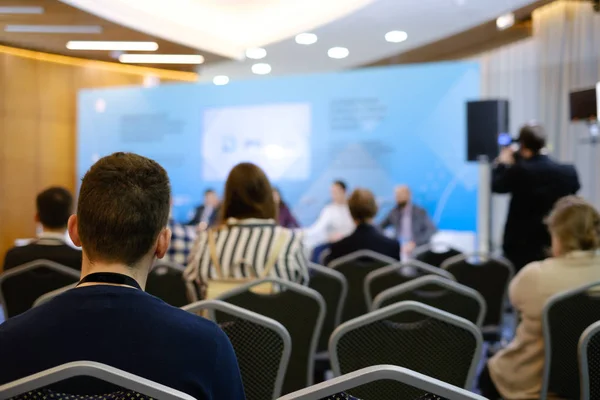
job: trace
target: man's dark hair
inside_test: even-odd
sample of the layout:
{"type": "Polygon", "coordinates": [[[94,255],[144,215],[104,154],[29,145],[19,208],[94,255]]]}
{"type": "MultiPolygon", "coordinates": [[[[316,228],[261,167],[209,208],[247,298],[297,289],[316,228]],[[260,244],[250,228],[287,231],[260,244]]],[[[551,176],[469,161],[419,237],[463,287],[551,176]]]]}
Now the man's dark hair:
{"type": "Polygon", "coordinates": [[[73,198],[71,194],[67,189],[60,187],[51,187],[38,194],[36,201],[37,211],[40,222],[45,228],[54,229],[66,228],[70,216],[72,212],[73,202],[73,198]]]}
{"type": "Polygon", "coordinates": [[[209,188],[204,191],[204,196],[208,195],[209,194],[213,194],[217,192],[214,189],[210,188],[209,188]]]}
{"type": "Polygon", "coordinates": [[[347,191],[347,186],[345,182],[341,180],[335,180],[333,183],[333,184],[338,186],[344,190],[345,191],[347,191]]]}
{"type": "Polygon", "coordinates": [[[153,160],[131,153],[118,152],[102,158],[91,167],[82,180],[77,210],[79,235],[85,252],[90,261],[99,261],[121,263],[131,266],[138,262],[152,247],[162,229],[166,227],[169,218],[171,189],[168,176],[163,167],[153,160]]]}
{"type": "Polygon", "coordinates": [[[351,215],[354,220],[360,223],[364,223],[375,217],[378,211],[378,207],[372,192],[366,189],[355,189],[349,198],[348,203],[349,210],[351,215]]]}
{"type": "Polygon", "coordinates": [[[531,151],[535,154],[538,154],[545,145],[546,143],[546,137],[545,132],[542,126],[538,125],[526,125],[521,128],[518,139],[520,146],[531,151]]]}

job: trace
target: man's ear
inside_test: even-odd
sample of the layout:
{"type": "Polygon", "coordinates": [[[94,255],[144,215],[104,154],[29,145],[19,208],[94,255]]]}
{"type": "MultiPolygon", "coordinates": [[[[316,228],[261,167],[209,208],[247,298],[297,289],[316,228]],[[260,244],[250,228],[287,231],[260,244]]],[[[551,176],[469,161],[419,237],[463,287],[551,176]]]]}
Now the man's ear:
{"type": "Polygon", "coordinates": [[[72,215],[71,215],[68,221],[68,229],[69,235],[74,245],[78,247],[81,247],[81,241],[79,236],[77,215],[76,214],[72,215]]]}
{"type": "Polygon", "coordinates": [[[171,230],[168,228],[164,228],[158,236],[157,245],[155,255],[158,259],[162,259],[165,255],[167,251],[170,246],[171,238],[171,230]]]}
{"type": "Polygon", "coordinates": [[[41,222],[40,220],[39,213],[36,212],[35,217],[34,215],[34,220],[36,223],[40,223],[41,222]]]}

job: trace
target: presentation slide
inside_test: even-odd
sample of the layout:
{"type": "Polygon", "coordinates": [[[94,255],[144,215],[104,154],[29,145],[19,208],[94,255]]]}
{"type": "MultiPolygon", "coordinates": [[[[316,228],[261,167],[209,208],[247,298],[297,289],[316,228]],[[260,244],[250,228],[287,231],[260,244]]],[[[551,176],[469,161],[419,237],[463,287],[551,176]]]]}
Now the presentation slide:
{"type": "Polygon", "coordinates": [[[346,181],[350,188],[365,187],[374,191],[380,205],[379,219],[394,206],[393,191],[396,184],[407,184],[412,188],[415,202],[426,208],[440,229],[476,231],[477,191],[477,166],[466,162],[466,101],[479,98],[479,65],[472,62],[452,62],[359,70],[349,72],[285,77],[271,77],[231,83],[225,86],[206,84],[166,84],[151,88],[132,87],[86,90],[80,92],[78,104],[78,173],[80,178],[98,158],[116,151],[131,151],[153,158],[166,168],[172,181],[175,218],[184,223],[193,208],[201,203],[204,190],[212,187],[222,194],[224,182],[230,169],[239,162],[250,161],[262,167],[304,226],[313,223],[322,207],[329,202],[329,186],[336,178],[346,181]]]}

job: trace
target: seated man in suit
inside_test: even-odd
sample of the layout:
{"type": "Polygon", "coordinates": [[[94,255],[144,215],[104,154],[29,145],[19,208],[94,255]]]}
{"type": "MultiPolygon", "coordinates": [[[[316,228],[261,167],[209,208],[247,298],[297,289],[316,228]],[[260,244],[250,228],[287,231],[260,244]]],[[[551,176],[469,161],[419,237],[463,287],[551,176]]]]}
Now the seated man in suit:
{"type": "MultiPolygon", "coordinates": [[[[71,240],[83,249],[82,279],[76,288],[68,290],[45,303],[3,323],[0,327],[0,361],[8,368],[0,368],[0,385],[69,362],[85,360],[103,363],[181,391],[197,399],[243,400],[245,396],[235,353],[227,336],[215,323],[167,304],[161,300],[144,292],[149,271],[155,259],[163,257],[168,249],[171,233],[167,227],[170,204],[170,184],[166,171],[155,161],[130,153],[116,153],[101,159],[91,167],[82,180],[76,215],[70,217],[68,227],[71,240]]],[[[98,381],[82,378],[51,385],[54,392],[90,396],[116,392],[120,389],[98,381]]]]}
{"type": "Polygon", "coordinates": [[[395,259],[400,259],[400,246],[398,241],[384,236],[379,231],[372,223],[378,209],[374,196],[369,190],[363,189],[356,189],[351,195],[348,201],[349,210],[356,226],[356,228],[352,234],[330,245],[330,252],[325,258],[325,264],[356,251],[361,250],[370,250],[395,259]]]}
{"type": "Polygon", "coordinates": [[[200,230],[205,230],[206,228],[215,224],[218,218],[219,210],[219,199],[217,193],[212,189],[207,189],[204,194],[204,203],[195,209],[194,217],[188,222],[188,225],[200,225],[200,230]]]}
{"type": "Polygon", "coordinates": [[[437,229],[429,217],[425,209],[413,203],[410,189],[405,185],[400,185],[395,188],[396,207],[391,210],[380,224],[380,228],[384,229],[391,226],[395,229],[396,238],[402,241],[403,251],[407,254],[411,254],[416,247],[429,243],[433,235],[436,233],[437,229]]]}
{"type": "Polygon", "coordinates": [[[37,239],[26,245],[14,247],[7,252],[4,262],[4,271],[37,260],[46,259],[81,271],[82,253],[66,243],[67,222],[72,211],[73,199],[68,190],[60,187],[52,187],[45,190],[38,195],[36,200],[37,210],[35,221],[41,225],[42,230],[37,239]]]}

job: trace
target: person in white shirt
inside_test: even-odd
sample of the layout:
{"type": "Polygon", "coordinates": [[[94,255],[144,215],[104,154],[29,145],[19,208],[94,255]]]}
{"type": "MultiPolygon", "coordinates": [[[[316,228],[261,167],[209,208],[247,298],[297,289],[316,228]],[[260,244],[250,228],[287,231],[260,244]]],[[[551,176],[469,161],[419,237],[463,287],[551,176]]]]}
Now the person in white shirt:
{"type": "Polygon", "coordinates": [[[342,180],[335,180],[331,186],[331,194],[332,202],[324,207],[315,223],[304,231],[306,242],[309,247],[314,247],[311,259],[317,262],[319,258],[319,254],[328,248],[329,243],[335,242],[351,234],[356,228],[347,203],[347,185],[342,180]]]}

